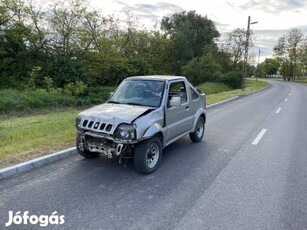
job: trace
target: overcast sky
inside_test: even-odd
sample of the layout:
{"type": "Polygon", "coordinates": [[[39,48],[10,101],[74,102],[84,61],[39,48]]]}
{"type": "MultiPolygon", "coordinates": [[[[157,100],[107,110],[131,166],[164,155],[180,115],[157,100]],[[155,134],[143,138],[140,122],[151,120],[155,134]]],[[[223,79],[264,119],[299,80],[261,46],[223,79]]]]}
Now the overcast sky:
{"type": "Polygon", "coordinates": [[[124,10],[128,10],[133,13],[136,17],[140,19],[140,24],[145,25],[148,29],[152,28],[155,24],[160,22],[163,16],[185,11],[195,10],[199,14],[205,16],[214,21],[217,28],[222,35],[236,28],[247,28],[247,24],[248,16],[251,16],[251,22],[257,21],[259,23],[250,25],[256,39],[255,43],[255,47],[251,49],[251,53],[258,54],[259,47],[262,51],[261,60],[272,55],[273,53],[272,49],[277,42],[279,37],[285,34],[292,28],[299,28],[306,36],[307,32],[307,0],[164,0],[160,1],[156,0],[147,1],[141,0],[90,0],[93,7],[101,9],[104,14],[118,14],[124,10]]]}

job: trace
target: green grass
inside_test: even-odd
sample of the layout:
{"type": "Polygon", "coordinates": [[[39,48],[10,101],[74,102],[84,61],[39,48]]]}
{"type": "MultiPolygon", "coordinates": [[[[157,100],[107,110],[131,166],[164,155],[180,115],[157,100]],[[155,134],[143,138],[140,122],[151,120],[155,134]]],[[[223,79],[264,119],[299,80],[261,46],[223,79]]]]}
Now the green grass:
{"type": "Polygon", "coordinates": [[[74,146],[74,139],[75,135],[74,122],[75,118],[79,111],[75,109],[70,109],[64,112],[54,112],[44,115],[37,115],[26,117],[3,119],[0,120],[0,140],[1,138],[0,147],[0,167],[6,166],[30,159],[39,156],[69,147],[74,146]]]}
{"type": "MultiPolygon", "coordinates": [[[[246,82],[246,86],[245,90],[238,89],[222,92],[215,94],[211,94],[207,95],[207,103],[208,105],[224,100],[232,98],[237,95],[240,94],[245,94],[257,91],[264,88],[268,86],[268,83],[264,81],[258,80],[259,81],[247,79],[246,82]]],[[[205,93],[207,92],[205,91],[204,91],[205,93]]]]}
{"type": "Polygon", "coordinates": [[[295,82],[300,83],[302,83],[307,84],[307,78],[305,77],[306,78],[301,78],[296,80],[295,82]]]}
{"type": "MultiPolygon", "coordinates": [[[[28,160],[40,156],[70,147],[75,146],[75,137],[76,133],[74,125],[75,117],[82,109],[71,108],[67,108],[59,110],[52,107],[49,109],[41,110],[37,113],[44,113],[42,114],[33,114],[23,115],[23,117],[11,117],[11,115],[0,115],[0,168],[8,166],[28,160]]],[[[207,103],[210,104],[233,97],[234,95],[239,94],[252,92],[265,87],[269,84],[263,81],[247,80],[246,83],[246,90],[232,90],[228,87],[219,83],[210,83],[202,84],[199,88],[203,90],[207,95],[207,103]],[[230,90],[231,91],[223,92],[226,90],[230,90]]],[[[102,93],[98,90],[92,92],[92,97],[97,99],[97,104],[102,102],[102,93]]],[[[104,97],[108,97],[110,88],[103,93],[104,97]]]]}
{"type": "Polygon", "coordinates": [[[196,87],[198,88],[202,91],[206,93],[208,95],[212,94],[216,94],[218,93],[232,90],[232,88],[222,83],[221,83],[207,82],[209,83],[204,83],[196,87]]]}

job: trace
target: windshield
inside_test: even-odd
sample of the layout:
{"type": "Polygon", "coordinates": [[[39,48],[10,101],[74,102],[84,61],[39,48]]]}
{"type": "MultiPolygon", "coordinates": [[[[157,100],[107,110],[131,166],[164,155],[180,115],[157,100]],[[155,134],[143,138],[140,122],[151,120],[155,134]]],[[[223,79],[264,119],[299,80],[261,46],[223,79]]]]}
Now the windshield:
{"type": "Polygon", "coordinates": [[[159,107],[161,102],[164,85],[164,81],[148,80],[126,80],[121,83],[108,102],[110,103],[127,104],[145,106],[155,107],[159,107]]]}

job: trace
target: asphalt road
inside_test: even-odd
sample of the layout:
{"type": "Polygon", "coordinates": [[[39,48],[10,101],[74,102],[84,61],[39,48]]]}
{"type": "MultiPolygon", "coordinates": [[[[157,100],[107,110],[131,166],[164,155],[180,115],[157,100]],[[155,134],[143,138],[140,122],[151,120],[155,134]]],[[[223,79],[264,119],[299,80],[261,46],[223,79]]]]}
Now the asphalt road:
{"type": "MultiPolygon", "coordinates": [[[[65,223],[61,225],[50,225],[43,229],[215,229],[307,229],[307,86],[272,82],[269,89],[234,101],[209,110],[205,138],[201,143],[191,143],[188,137],[183,138],[165,149],[162,162],[158,171],[146,177],[135,172],[131,160],[124,167],[115,160],[109,160],[103,157],[95,160],[85,160],[79,155],[24,173],[0,181],[0,229],[5,229],[4,223],[8,221],[8,211],[29,211],[30,215],[50,215],[54,212],[65,217],[65,223]]],[[[7,229],[41,229],[38,225],[13,225],[7,229]]]]}

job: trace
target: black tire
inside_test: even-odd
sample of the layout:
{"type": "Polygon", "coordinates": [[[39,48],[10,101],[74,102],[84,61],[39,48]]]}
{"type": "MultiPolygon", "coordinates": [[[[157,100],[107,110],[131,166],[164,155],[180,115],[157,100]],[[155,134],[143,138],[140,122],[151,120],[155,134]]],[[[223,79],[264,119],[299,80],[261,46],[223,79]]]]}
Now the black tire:
{"type": "Polygon", "coordinates": [[[155,171],[158,167],[161,161],[162,157],[162,145],[160,140],[157,136],[152,138],[144,141],[140,143],[135,146],[134,155],[134,164],[136,171],[142,174],[149,174],[155,171]]]}
{"type": "Polygon", "coordinates": [[[205,130],[205,122],[203,117],[201,116],[200,116],[197,122],[194,132],[189,134],[190,138],[193,142],[200,142],[203,138],[205,130]]]}
{"type": "Polygon", "coordinates": [[[76,145],[77,151],[79,154],[85,158],[89,159],[96,158],[101,154],[97,152],[91,152],[87,150],[86,149],[82,150],[79,148],[79,144],[81,140],[79,135],[78,133],[76,140],[76,145]]]}

